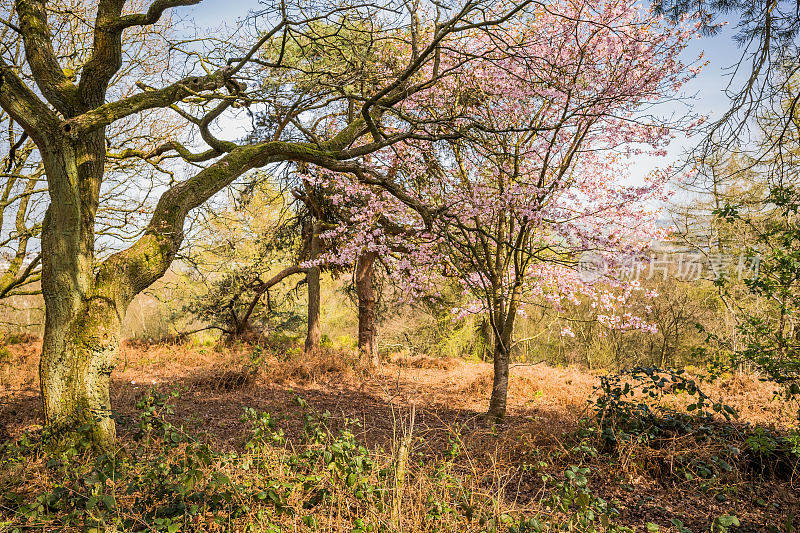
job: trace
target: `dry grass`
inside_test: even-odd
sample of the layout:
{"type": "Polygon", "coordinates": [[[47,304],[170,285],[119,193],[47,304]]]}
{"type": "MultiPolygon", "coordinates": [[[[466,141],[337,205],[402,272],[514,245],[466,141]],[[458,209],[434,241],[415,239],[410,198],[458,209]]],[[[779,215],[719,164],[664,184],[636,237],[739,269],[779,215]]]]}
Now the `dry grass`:
{"type": "Polygon", "coordinates": [[[391,357],[391,363],[398,366],[403,367],[422,369],[427,369],[450,370],[460,365],[461,360],[457,359],[440,357],[433,357],[425,355],[411,356],[406,353],[391,357]]]}
{"type": "MultiPolygon", "coordinates": [[[[165,391],[177,386],[183,393],[175,402],[174,420],[221,449],[240,450],[247,434],[240,419],[244,406],[285,416],[280,423],[291,445],[304,433],[295,398],[302,395],[315,410],[331,412],[330,430],[342,429],[347,419],[360,419],[361,428],[352,428],[356,438],[376,454],[397,452],[398,434],[413,405],[416,412],[413,453],[428,458],[420,468],[441,458],[456,439],[462,451],[453,474],[482,501],[495,501],[498,512],[508,509],[535,509],[548,489],[540,479],[544,471],[556,476],[568,465],[576,461],[574,435],[598,380],[596,374],[576,368],[557,368],[543,364],[514,366],[511,375],[507,423],[496,427],[481,420],[491,388],[491,364],[425,357],[404,357],[386,363],[374,373],[360,370],[352,354],[326,352],[313,357],[266,353],[253,357],[253,348],[246,345],[193,346],[188,344],[148,344],[127,342],[122,346],[119,364],[113,375],[113,407],[122,416],[118,431],[123,442],[131,436],[136,402],[152,388],[165,391]],[[543,471],[521,468],[541,461],[548,463],[543,471]]],[[[613,466],[605,456],[589,461],[593,470],[592,487],[600,496],[622,502],[624,523],[640,528],[649,520],[666,525],[669,518],[678,518],[694,531],[707,529],[710,517],[730,512],[759,530],[780,517],[800,511],[793,481],[758,482],[755,478],[725,486],[725,500],[718,500],[716,489],[705,493],[671,477],[670,464],[664,457],[701,452],[695,443],[676,441],[667,455],[658,456],[637,447],[619,449],[613,466]],[[763,508],[752,504],[757,497],[775,503],[777,507],[763,508]]],[[[4,367],[0,387],[0,433],[15,437],[40,422],[36,371],[39,343],[28,342],[9,346],[10,362],[4,367]]],[[[787,429],[793,421],[792,407],[773,400],[773,387],[750,376],[732,375],[702,388],[713,398],[722,398],[739,410],[742,422],[787,429]]],[[[427,496],[441,489],[418,470],[405,487],[403,522],[409,532],[412,524],[423,524],[427,496]]],[[[328,531],[344,531],[344,524],[352,523],[352,511],[345,507],[330,510],[328,531]]],[[[678,394],[665,399],[678,407],[687,400],[678,394]]]]}
{"type": "Polygon", "coordinates": [[[349,382],[354,379],[358,363],[356,358],[351,354],[344,352],[323,351],[312,356],[300,354],[294,357],[284,359],[268,358],[262,363],[261,376],[265,382],[291,386],[300,385],[307,385],[324,384],[332,377],[349,382]]]}

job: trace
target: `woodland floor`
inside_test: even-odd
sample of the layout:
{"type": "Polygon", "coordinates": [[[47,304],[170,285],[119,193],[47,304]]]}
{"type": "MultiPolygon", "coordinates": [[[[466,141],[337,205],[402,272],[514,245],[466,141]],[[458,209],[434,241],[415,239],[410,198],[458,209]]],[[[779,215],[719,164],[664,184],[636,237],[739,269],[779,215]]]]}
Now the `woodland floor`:
{"type": "MultiPolygon", "coordinates": [[[[566,467],[571,437],[588,411],[587,402],[597,382],[597,373],[574,368],[555,368],[543,364],[512,367],[508,418],[499,426],[489,425],[480,418],[489,400],[491,364],[421,357],[396,360],[371,373],[355,371],[332,354],[314,360],[284,361],[267,356],[255,375],[240,371],[250,360],[251,348],[244,346],[227,348],[125,343],[113,377],[112,404],[117,415],[119,438],[128,439],[136,417],[135,401],[154,387],[165,392],[177,387],[182,392],[175,402],[175,420],[222,448],[240,448],[246,436],[246,426],[239,420],[246,406],[280,415],[279,422],[290,441],[303,431],[301,418],[289,414],[301,410],[294,398],[301,396],[317,412],[330,411],[333,426],[355,417],[362,423],[357,437],[369,446],[389,447],[412,408],[416,410],[416,452],[437,457],[447,449],[449,436],[459,433],[470,453],[466,460],[506,484],[506,496],[522,506],[542,498],[540,473],[527,473],[511,466],[546,455],[554,473],[566,467]]],[[[646,467],[647,459],[635,455],[611,457],[602,453],[591,461],[591,487],[600,497],[621,502],[622,522],[642,532],[647,521],[669,526],[669,519],[678,518],[692,532],[707,531],[714,517],[734,513],[742,523],[741,531],[790,531],[785,524],[800,512],[800,473],[781,480],[742,479],[705,492],[695,484],[680,482],[668,476],[653,475],[646,467]]],[[[37,369],[39,342],[34,341],[10,346],[11,360],[0,366],[0,440],[15,437],[40,422],[37,369]]],[[[705,387],[711,397],[725,396],[726,403],[740,411],[739,423],[786,429],[795,415],[788,406],[772,399],[773,387],[747,376],[733,375],[705,387]]]]}

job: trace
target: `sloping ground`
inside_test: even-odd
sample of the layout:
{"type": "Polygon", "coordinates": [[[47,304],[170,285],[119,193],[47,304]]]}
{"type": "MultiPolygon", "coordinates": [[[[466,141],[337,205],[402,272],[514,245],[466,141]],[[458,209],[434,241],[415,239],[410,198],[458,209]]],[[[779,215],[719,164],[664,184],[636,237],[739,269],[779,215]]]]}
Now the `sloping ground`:
{"type": "MultiPolygon", "coordinates": [[[[579,421],[590,414],[588,403],[598,376],[575,368],[554,368],[543,364],[513,367],[509,398],[509,416],[502,425],[490,425],[482,420],[491,387],[491,364],[426,358],[397,359],[371,374],[355,369],[343,354],[326,354],[317,358],[282,361],[272,355],[253,357],[252,347],[195,347],[184,345],[144,345],[128,343],[123,347],[112,390],[120,438],[128,439],[136,421],[135,402],[154,387],[163,392],[176,389],[182,392],[175,402],[175,421],[223,449],[240,449],[247,435],[241,416],[246,406],[275,414],[290,443],[302,434],[303,425],[297,398],[302,397],[314,411],[331,413],[330,426],[337,427],[352,419],[361,420],[357,438],[371,447],[391,448],[413,410],[416,415],[414,453],[440,457],[456,437],[468,452],[460,460],[461,467],[503,488],[504,497],[518,507],[536,509],[544,494],[542,473],[559,474],[574,461],[579,421]]],[[[744,531],[786,531],[786,520],[800,513],[796,474],[764,481],[757,476],[735,476],[713,483],[682,479],[664,470],[672,470],[671,458],[644,455],[644,449],[633,448],[582,459],[591,469],[590,484],[596,494],[621,503],[623,523],[644,531],[645,522],[659,523],[665,531],[671,518],[681,520],[690,531],[707,531],[713,519],[724,514],[737,515],[744,531]]],[[[38,345],[34,342],[10,346],[11,358],[0,370],[0,436],[15,437],[36,425],[40,416],[36,376],[38,345]]],[[[740,423],[758,424],[785,431],[793,421],[794,407],[773,400],[773,387],[749,376],[734,375],[703,387],[712,398],[722,398],[740,413],[740,423]]],[[[677,395],[668,399],[675,407],[689,401],[677,395]]]]}

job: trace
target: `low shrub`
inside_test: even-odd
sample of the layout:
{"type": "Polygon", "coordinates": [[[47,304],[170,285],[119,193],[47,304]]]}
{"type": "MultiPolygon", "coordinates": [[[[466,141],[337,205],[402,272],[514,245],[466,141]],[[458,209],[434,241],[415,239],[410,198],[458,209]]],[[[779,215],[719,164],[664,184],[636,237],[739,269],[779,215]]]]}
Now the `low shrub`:
{"type": "Polygon", "coordinates": [[[583,434],[594,436],[603,450],[617,454],[625,468],[645,470],[657,477],[676,479],[697,483],[706,488],[725,481],[735,481],[752,476],[786,480],[791,478],[800,464],[800,435],[795,430],[784,435],[767,428],[737,423],[735,410],[721,402],[712,400],[685,371],[651,368],[635,368],[625,373],[603,376],[592,403],[593,417],[584,421],[583,434]]]}

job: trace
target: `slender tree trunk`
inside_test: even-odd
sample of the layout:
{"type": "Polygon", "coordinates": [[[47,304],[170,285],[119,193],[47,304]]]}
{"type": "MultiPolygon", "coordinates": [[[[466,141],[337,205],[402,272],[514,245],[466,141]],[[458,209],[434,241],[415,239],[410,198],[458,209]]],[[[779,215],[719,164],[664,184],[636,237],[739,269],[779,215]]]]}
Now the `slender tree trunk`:
{"type": "Polygon", "coordinates": [[[509,376],[509,351],[506,344],[496,337],[493,358],[494,375],[493,378],[493,384],[488,416],[497,420],[501,420],[505,417],[506,411],[509,376]]]}
{"type": "MultiPolygon", "coordinates": [[[[307,336],[305,342],[305,353],[311,353],[319,352],[320,347],[321,337],[320,314],[320,269],[317,265],[308,269],[307,274],[308,301],[307,305],[308,325],[307,336]]],[[[313,259],[317,257],[320,247],[318,234],[319,226],[318,222],[314,222],[312,226],[312,230],[310,252],[310,257],[313,259]]]]}
{"type": "Polygon", "coordinates": [[[479,325],[478,332],[481,344],[480,349],[480,357],[482,361],[487,361],[492,350],[492,344],[493,337],[492,328],[490,322],[484,317],[479,325]]]}
{"type": "Polygon", "coordinates": [[[380,364],[376,337],[377,331],[375,311],[376,299],[374,288],[374,264],[377,254],[373,252],[368,252],[360,256],[357,262],[355,279],[358,301],[358,343],[360,356],[363,362],[375,368],[380,364]]]}
{"type": "Polygon", "coordinates": [[[499,421],[505,417],[506,412],[509,377],[509,366],[515,311],[510,310],[504,321],[495,321],[494,342],[494,352],[493,363],[494,371],[492,392],[487,417],[499,421]]]}

